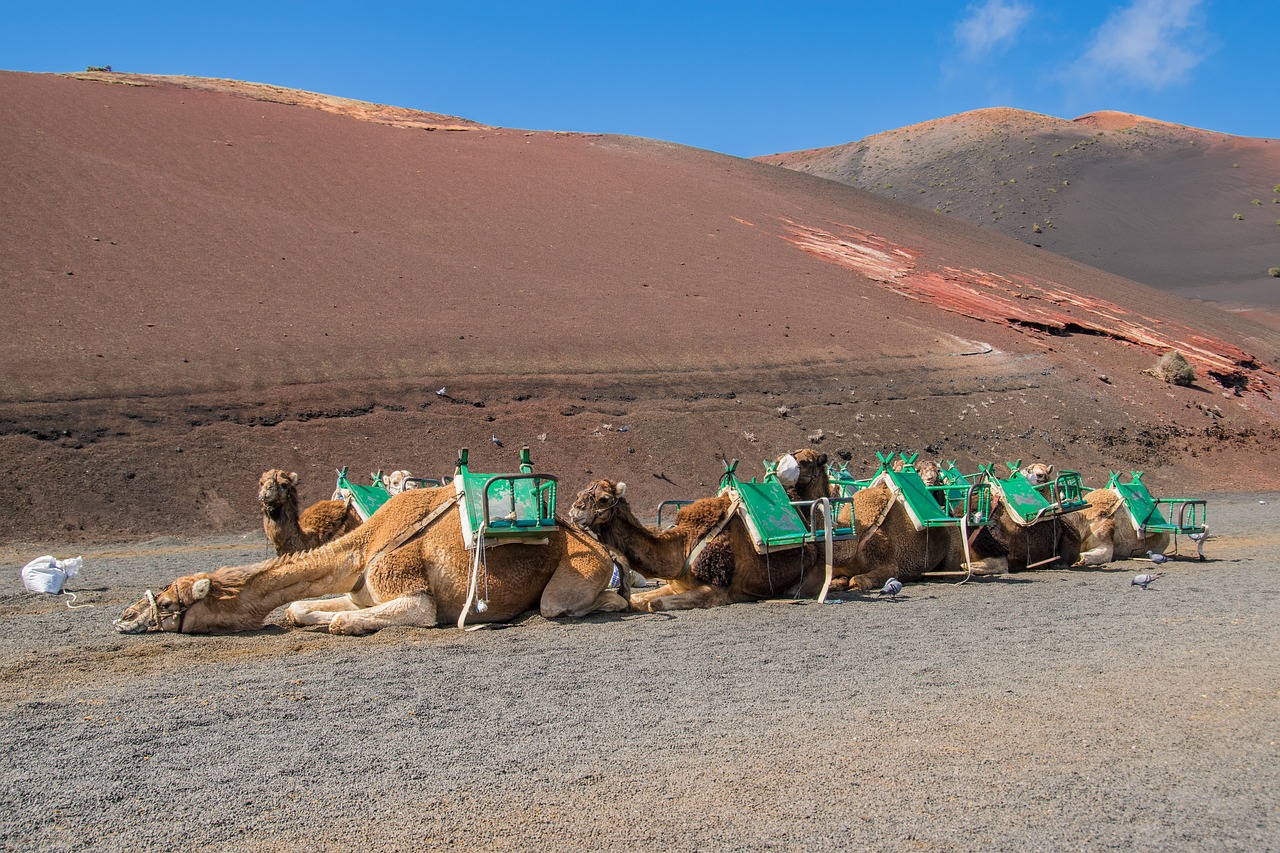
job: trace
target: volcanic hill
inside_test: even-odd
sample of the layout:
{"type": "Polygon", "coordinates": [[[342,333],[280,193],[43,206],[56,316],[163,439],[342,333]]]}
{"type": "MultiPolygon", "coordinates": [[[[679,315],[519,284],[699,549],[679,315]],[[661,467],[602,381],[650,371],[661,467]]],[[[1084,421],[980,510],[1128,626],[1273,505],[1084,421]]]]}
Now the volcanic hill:
{"type": "Polygon", "coordinates": [[[1280,284],[1267,270],[1280,266],[1280,140],[1243,138],[1106,110],[1067,120],[1009,108],[978,110],[889,131],[844,145],[765,156],[757,160],[832,179],[919,207],[936,211],[1179,295],[1216,302],[1233,309],[1264,307],[1258,318],[1280,328],[1280,284]]]}
{"type": "Polygon", "coordinates": [[[975,464],[1037,457],[1075,468],[1096,484],[1110,468],[1145,468],[1157,493],[1213,488],[1275,488],[1280,342],[1272,330],[950,218],[807,174],[658,141],[577,133],[531,132],[252,84],[119,74],[39,75],[3,72],[0,76],[1,280],[11,331],[0,344],[0,538],[21,542],[254,529],[257,476],[269,467],[298,471],[305,501],[329,497],[337,467],[450,474],[457,449],[470,446],[473,470],[512,471],[520,445],[530,444],[536,467],[559,475],[563,502],[595,476],[627,480],[637,507],[714,492],[725,460],[742,459],[741,475],[759,475],[761,458],[812,445],[868,473],[879,450],[909,449],[975,464]],[[1194,387],[1165,385],[1147,372],[1168,349],[1180,349],[1198,370],[1194,387]]]}

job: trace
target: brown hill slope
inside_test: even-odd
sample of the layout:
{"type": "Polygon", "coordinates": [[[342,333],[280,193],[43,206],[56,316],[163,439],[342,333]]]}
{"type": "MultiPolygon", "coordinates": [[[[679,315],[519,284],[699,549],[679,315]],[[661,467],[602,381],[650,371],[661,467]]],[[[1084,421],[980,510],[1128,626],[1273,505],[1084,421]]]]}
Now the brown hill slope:
{"type": "Polygon", "coordinates": [[[1267,273],[1280,262],[1280,140],[1240,138],[1117,112],[1096,112],[1070,121],[1002,107],[974,111],[882,133],[846,145],[761,157],[762,161],[829,178],[923,208],[943,212],[982,227],[1180,295],[1238,306],[1280,307],[1280,284],[1267,273]]]}
{"type": "Polygon", "coordinates": [[[759,474],[759,458],[813,442],[866,471],[880,448],[914,448],[974,464],[1006,458],[1054,457],[1099,478],[1108,467],[1148,466],[1166,492],[1215,485],[1265,485],[1233,463],[1276,448],[1278,336],[1266,329],[945,218],[822,179],[651,140],[485,128],[435,131],[352,109],[343,114],[236,94],[230,86],[185,87],[116,74],[124,84],[0,72],[0,168],[11,183],[1,198],[0,276],[14,332],[0,343],[0,499],[7,508],[0,532],[6,540],[247,528],[255,525],[257,473],[279,465],[301,473],[305,499],[327,498],[337,465],[447,473],[458,447],[471,446],[476,470],[511,470],[520,443],[571,492],[596,475],[629,480],[640,506],[714,490],[723,459],[744,458],[743,474],[759,474]],[[1174,346],[1197,363],[1198,387],[1165,386],[1141,371],[1174,346]]]}

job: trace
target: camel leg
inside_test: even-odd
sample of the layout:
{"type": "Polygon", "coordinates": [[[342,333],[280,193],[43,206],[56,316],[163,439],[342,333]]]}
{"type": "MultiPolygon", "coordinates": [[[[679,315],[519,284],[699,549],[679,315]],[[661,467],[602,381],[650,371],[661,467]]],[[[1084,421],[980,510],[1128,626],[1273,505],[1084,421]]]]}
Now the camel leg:
{"type": "Polygon", "coordinates": [[[437,627],[436,603],[430,592],[419,592],[404,595],[374,606],[334,614],[329,622],[330,634],[353,635],[369,634],[386,627],[398,626],[407,627],[437,627]]]}
{"type": "Polygon", "coordinates": [[[649,602],[656,598],[670,596],[676,594],[676,590],[668,583],[661,586],[655,589],[638,594],[633,594],[631,598],[631,609],[638,611],[647,611],[649,602]]]}
{"type": "Polygon", "coordinates": [[[542,616],[549,619],[566,617],[575,618],[597,611],[612,612],[627,611],[631,604],[614,590],[607,589],[601,591],[593,601],[585,606],[566,609],[562,604],[548,605],[545,595],[540,610],[542,616]]]}
{"type": "Polygon", "coordinates": [[[596,543],[585,541],[578,533],[570,532],[566,534],[566,552],[543,591],[540,603],[540,613],[545,618],[579,617],[598,610],[615,611],[628,609],[629,603],[618,593],[608,589],[615,565],[611,559],[602,559],[596,543]]]}
{"type": "Polygon", "coordinates": [[[1099,566],[1111,562],[1114,557],[1114,551],[1113,544],[1109,541],[1105,541],[1103,544],[1088,550],[1081,552],[1079,560],[1076,565],[1091,567],[1099,566]]]}
{"type": "Polygon", "coordinates": [[[700,585],[682,593],[652,598],[648,603],[648,609],[655,612],[660,611],[708,608],[733,603],[735,599],[727,588],[707,585],[700,585]]]}
{"type": "Polygon", "coordinates": [[[333,598],[302,600],[291,603],[286,612],[286,619],[289,624],[300,627],[328,624],[336,613],[356,610],[360,608],[352,599],[349,594],[333,598]]]}
{"type": "Polygon", "coordinates": [[[854,577],[849,580],[848,585],[849,591],[879,592],[890,578],[897,577],[894,567],[890,565],[854,577]]]}
{"type": "Polygon", "coordinates": [[[990,557],[982,559],[976,559],[971,562],[969,568],[974,577],[991,577],[1007,574],[1009,570],[1007,557],[990,557]]]}

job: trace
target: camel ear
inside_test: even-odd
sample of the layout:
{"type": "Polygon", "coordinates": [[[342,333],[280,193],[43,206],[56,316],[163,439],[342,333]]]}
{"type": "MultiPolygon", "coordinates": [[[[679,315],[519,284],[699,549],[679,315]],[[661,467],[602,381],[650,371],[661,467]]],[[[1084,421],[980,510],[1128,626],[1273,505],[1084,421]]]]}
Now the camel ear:
{"type": "Polygon", "coordinates": [[[828,462],[828,458],[826,454],[821,453],[816,463],[820,466],[826,466],[828,462]]]}
{"type": "Polygon", "coordinates": [[[211,589],[211,580],[208,578],[202,578],[192,583],[191,592],[194,600],[199,600],[205,598],[209,593],[211,589]]]}
{"type": "Polygon", "coordinates": [[[290,484],[292,485],[296,485],[300,476],[296,472],[292,472],[289,476],[290,484]]]}
{"type": "Polygon", "coordinates": [[[625,482],[618,482],[615,486],[615,498],[622,498],[626,491],[626,486],[625,482]]]}

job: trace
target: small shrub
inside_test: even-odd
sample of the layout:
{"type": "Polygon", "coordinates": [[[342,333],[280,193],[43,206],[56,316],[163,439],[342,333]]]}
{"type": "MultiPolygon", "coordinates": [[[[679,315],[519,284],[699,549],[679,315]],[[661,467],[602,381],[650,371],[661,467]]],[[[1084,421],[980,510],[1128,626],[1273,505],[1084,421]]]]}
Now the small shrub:
{"type": "Polygon", "coordinates": [[[1280,278],[1280,267],[1273,267],[1268,269],[1268,276],[1280,278]]]}
{"type": "Polygon", "coordinates": [[[1173,350],[1162,355],[1158,361],[1155,370],[1155,375],[1164,382],[1181,386],[1190,386],[1194,384],[1195,376],[1194,368],[1180,352],[1173,350]]]}
{"type": "Polygon", "coordinates": [[[1234,213],[1233,215],[1233,219],[1239,221],[1239,220],[1243,220],[1243,218],[1242,214],[1238,213],[1234,213]]]}
{"type": "Polygon", "coordinates": [[[1273,188],[1273,192],[1280,196],[1280,184],[1278,184],[1273,188]]]}

